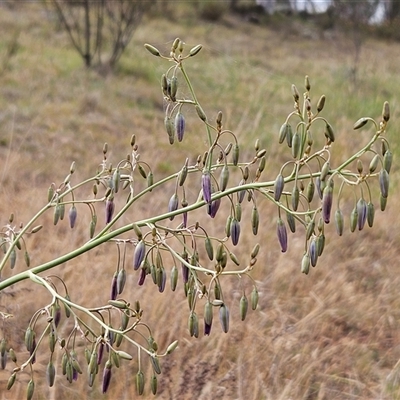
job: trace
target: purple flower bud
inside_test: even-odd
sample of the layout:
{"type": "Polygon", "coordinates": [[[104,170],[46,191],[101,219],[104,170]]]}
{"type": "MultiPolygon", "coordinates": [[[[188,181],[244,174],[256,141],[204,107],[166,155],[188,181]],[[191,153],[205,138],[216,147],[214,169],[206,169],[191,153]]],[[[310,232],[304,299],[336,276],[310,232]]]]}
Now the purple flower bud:
{"type": "Polygon", "coordinates": [[[330,217],[332,205],[333,195],[333,187],[332,185],[328,183],[323,192],[322,203],[322,217],[325,223],[329,223],[330,221],[330,217]]]}
{"type": "Polygon", "coordinates": [[[145,268],[141,268],[140,273],[139,279],[138,281],[138,285],[141,286],[144,284],[146,275],[146,270],[145,268]]]}
{"type": "MultiPolygon", "coordinates": [[[[189,282],[188,281],[189,273],[189,269],[186,264],[182,263],[181,265],[183,281],[185,283],[189,282]]],[[[188,256],[186,252],[185,251],[182,255],[182,257],[187,263],[188,261],[188,256]]]]}
{"type": "Polygon", "coordinates": [[[111,289],[110,298],[111,300],[115,300],[117,297],[118,292],[117,289],[117,273],[115,272],[112,279],[111,289]]]}
{"type": "Polygon", "coordinates": [[[185,120],[184,115],[180,112],[179,111],[176,115],[175,120],[175,129],[178,141],[181,142],[183,139],[184,134],[185,130],[185,120]]]}
{"type": "Polygon", "coordinates": [[[113,212],[114,214],[115,205],[113,199],[107,199],[106,202],[105,213],[106,211],[106,224],[107,224],[112,220],[113,212]]]}
{"type": "Polygon", "coordinates": [[[183,228],[186,228],[187,227],[188,213],[186,212],[185,211],[182,215],[182,222],[183,228]]]}
{"type": "Polygon", "coordinates": [[[366,201],[362,198],[360,198],[357,203],[357,207],[358,217],[357,221],[358,229],[361,230],[362,230],[365,224],[367,217],[367,206],[366,201]]]}
{"type": "Polygon", "coordinates": [[[69,212],[69,220],[71,229],[74,228],[76,222],[77,216],[77,210],[74,204],[70,209],[69,212]]]}
{"type": "Polygon", "coordinates": [[[213,218],[215,217],[219,209],[221,203],[221,199],[219,198],[207,204],[207,212],[210,217],[213,218]]]}
{"type": "Polygon", "coordinates": [[[318,257],[317,244],[316,240],[314,239],[312,239],[310,243],[309,250],[310,257],[310,261],[312,266],[315,267],[317,262],[318,257]]]}
{"type": "Polygon", "coordinates": [[[77,381],[79,373],[78,372],[75,368],[73,368],[73,372],[72,379],[75,381],[77,381]]]}
{"type": "Polygon", "coordinates": [[[137,244],[136,249],[135,247],[133,266],[135,271],[136,270],[137,270],[140,266],[143,260],[144,260],[146,249],[145,242],[142,240],[140,240],[137,244]]]}
{"type": "Polygon", "coordinates": [[[100,365],[103,357],[104,349],[104,343],[101,343],[100,342],[98,351],[97,356],[97,364],[100,365]]]}
{"type": "Polygon", "coordinates": [[[211,172],[207,171],[202,174],[202,184],[203,198],[206,203],[210,203],[211,201],[211,178],[210,173],[211,172]]]}
{"type": "Polygon", "coordinates": [[[102,392],[103,394],[106,393],[109,387],[110,382],[112,373],[111,372],[111,364],[109,364],[107,363],[104,369],[103,373],[102,388],[102,392]]]}
{"type": "Polygon", "coordinates": [[[212,326],[212,322],[211,324],[206,324],[208,323],[204,322],[204,334],[205,336],[209,336],[211,331],[212,326]]]}
{"type": "Polygon", "coordinates": [[[287,250],[287,232],[285,224],[283,220],[279,217],[277,221],[277,234],[281,249],[282,252],[286,252],[287,250]]]}
{"type": "Polygon", "coordinates": [[[232,243],[235,247],[238,243],[240,235],[240,226],[239,221],[235,218],[233,218],[231,222],[230,229],[230,234],[232,242],[232,243]]]}

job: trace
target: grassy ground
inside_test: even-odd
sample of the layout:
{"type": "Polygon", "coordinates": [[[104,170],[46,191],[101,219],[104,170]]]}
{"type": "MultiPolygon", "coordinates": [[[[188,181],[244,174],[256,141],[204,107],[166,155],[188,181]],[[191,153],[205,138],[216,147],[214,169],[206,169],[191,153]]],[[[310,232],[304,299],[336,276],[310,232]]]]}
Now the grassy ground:
{"type": "MultiPolygon", "coordinates": [[[[355,64],[352,38],[337,32],[320,32],[315,26],[292,23],[286,30],[251,24],[233,16],[226,16],[219,25],[198,20],[184,9],[166,20],[155,13],[141,24],[114,74],[103,75],[85,70],[62,30],[56,30],[53,15],[36,4],[12,9],[2,7],[0,15],[0,127],[0,191],[2,223],[6,223],[10,212],[14,212],[18,223],[26,221],[46,200],[50,182],[62,182],[72,161],[77,163],[76,179],[82,179],[94,173],[102,158],[103,142],[109,142],[109,157],[116,161],[129,152],[129,139],[134,132],[137,136],[142,159],[151,162],[157,177],[179,169],[187,155],[193,161],[203,144],[201,126],[194,112],[187,115],[188,139],[171,150],[163,126],[163,105],[159,85],[160,75],[170,66],[146,52],[142,44],[148,42],[167,52],[175,36],[183,39],[189,47],[201,42],[205,48],[187,67],[200,100],[209,116],[223,109],[225,126],[235,132],[247,152],[251,151],[255,138],[268,150],[267,180],[275,178],[279,165],[289,156],[277,143],[278,129],[292,108],[291,83],[301,88],[306,74],[310,76],[315,101],[322,93],[327,96],[325,115],[335,128],[337,135],[333,157],[337,164],[364,142],[370,130],[352,131],[353,122],[364,115],[379,118],[384,100],[390,101],[392,114],[388,133],[396,161],[399,143],[397,135],[400,83],[398,71],[400,49],[398,44],[366,40],[363,44],[359,63],[355,64]],[[6,55],[13,44],[12,56],[6,55]]],[[[260,289],[260,305],[244,322],[240,321],[238,307],[240,292],[236,281],[232,281],[226,294],[231,310],[231,326],[228,334],[222,333],[216,323],[211,336],[192,339],[187,332],[188,307],[182,292],[158,294],[150,284],[138,288],[134,274],[129,276],[127,285],[134,298],[140,298],[146,319],[153,328],[161,348],[179,337],[180,347],[162,363],[163,373],[159,379],[159,399],[400,399],[399,254],[399,215],[395,199],[399,191],[397,164],[391,175],[391,196],[385,213],[377,212],[375,228],[351,234],[347,228],[343,238],[337,237],[332,226],[328,227],[328,242],[323,258],[308,277],[299,272],[303,243],[300,236],[289,236],[289,252],[283,256],[277,248],[274,227],[275,210],[265,205],[261,206],[262,229],[257,239],[248,234],[241,239],[240,251],[248,253],[256,240],[263,245],[254,275],[260,289]]],[[[86,255],[56,269],[71,286],[71,296],[89,305],[107,301],[111,277],[116,263],[114,248],[107,245],[90,255],[86,255]]],[[[134,380],[136,369],[126,364],[114,374],[108,395],[100,395],[99,383],[89,391],[84,375],[72,386],[59,374],[55,388],[38,387],[36,398],[79,399],[132,399],[135,394],[134,380]]],[[[21,348],[27,322],[35,309],[51,300],[44,290],[22,283],[1,297],[2,305],[16,316],[2,325],[13,347],[21,348]]],[[[89,217],[82,207],[76,229],[71,233],[65,224],[52,228],[52,215],[44,216],[42,222],[51,234],[43,241],[29,239],[32,263],[36,265],[62,254],[86,240],[89,217]]],[[[23,375],[12,391],[6,392],[5,387],[12,365],[8,363],[6,371],[0,371],[0,396],[4,399],[23,399],[28,374],[23,375]]],[[[140,209],[128,213],[124,222],[166,206],[169,197],[159,193],[140,209]]],[[[48,359],[39,356],[35,375],[39,382],[48,359]]],[[[23,262],[18,262],[16,271],[24,269],[23,262]]],[[[150,367],[145,363],[147,379],[150,367]]]]}

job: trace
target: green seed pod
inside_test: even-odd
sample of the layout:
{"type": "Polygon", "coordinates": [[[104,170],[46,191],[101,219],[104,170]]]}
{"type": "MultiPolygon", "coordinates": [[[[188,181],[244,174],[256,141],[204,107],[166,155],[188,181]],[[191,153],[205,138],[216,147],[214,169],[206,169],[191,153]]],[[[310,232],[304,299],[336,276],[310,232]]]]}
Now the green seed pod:
{"type": "Polygon", "coordinates": [[[385,122],[388,122],[390,118],[390,112],[389,103],[386,101],[385,100],[383,107],[382,113],[382,117],[385,122]]]}
{"type": "Polygon", "coordinates": [[[387,197],[383,197],[381,193],[380,198],[380,207],[381,211],[384,211],[386,209],[387,201],[387,197]]]}
{"type": "Polygon", "coordinates": [[[150,385],[153,396],[157,394],[157,389],[158,385],[157,376],[154,374],[153,373],[150,379],[150,385]]]}
{"type": "Polygon", "coordinates": [[[210,301],[208,299],[205,304],[204,313],[204,321],[206,324],[211,326],[212,325],[213,317],[213,307],[210,301]]]}
{"type": "Polygon", "coordinates": [[[66,375],[66,368],[68,360],[68,357],[67,353],[64,352],[62,356],[61,362],[62,370],[62,374],[65,375],[66,375]]]}
{"type": "Polygon", "coordinates": [[[259,252],[260,247],[261,246],[257,243],[254,247],[251,253],[250,257],[253,259],[255,259],[257,256],[259,252]]]}
{"type": "Polygon", "coordinates": [[[206,115],[204,111],[201,107],[200,105],[196,104],[195,107],[197,113],[200,119],[205,122],[207,119],[206,115]]]}
{"type": "Polygon", "coordinates": [[[310,256],[308,252],[306,252],[303,256],[301,264],[301,272],[307,275],[309,273],[310,263],[310,256]]]}
{"type": "Polygon", "coordinates": [[[387,198],[388,197],[389,187],[389,175],[387,170],[386,169],[382,169],[379,174],[379,182],[381,193],[381,195],[383,198],[387,198]]]}
{"type": "Polygon", "coordinates": [[[178,85],[178,81],[176,76],[174,76],[171,78],[170,87],[170,99],[174,102],[176,101],[176,97],[178,85]]]}
{"type": "Polygon", "coordinates": [[[288,129],[288,123],[283,123],[281,127],[279,133],[279,138],[278,140],[280,144],[282,144],[286,137],[288,129]]]}
{"type": "Polygon", "coordinates": [[[359,119],[358,119],[353,126],[353,129],[356,130],[361,128],[366,125],[369,119],[364,117],[363,117],[359,119]]]}
{"type": "Polygon", "coordinates": [[[230,252],[229,251],[229,256],[232,262],[238,266],[240,265],[240,263],[237,257],[234,253],[230,252]]]}
{"type": "Polygon", "coordinates": [[[251,293],[250,299],[251,305],[252,310],[256,310],[258,304],[259,298],[259,294],[257,289],[254,285],[252,292],[251,293]]]}
{"type": "Polygon", "coordinates": [[[174,291],[176,290],[178,279],[178,270],[176,266],[174,265],[171,271],[170,278],[171,290],[174,291]]]}
{"type": "Polygon", "coordinates": [[[367,220],[369,227],[371,227],[373,226],[375,211],[373,203],[369,202],[367,205],[367,220]]]}
{"type": "Polygon", "coordinates": [[[321,95],[320,99],[318,100],[317,107],[317,112],[321,112],[323,110],[325,103],[325,95],[321,95]]]}
{"type": "Polygon", "coordinates": [[[356,228],[358,220],[358,212],[357,207],[354,207],[354,208],[351,213],[350,218],[350,228],[351,232],[354,232],[356,228]]]}
{"type": "Polygon", "coordinates": [[[328,175],[328,174],[330,170],[330,165],[329,161],[326,161],[323,166],[322,165],[320,177],[321,181],[324,181],[328,175]]]}
{"type": "Polygon", "coordinates": [[[229,330],[229,310],[227,306],[223,303],[220,307],[219,312],[219,316],[221,325],[223,332],[227,333],[229,330]]]}
{"type": "Polygon", "coordinates": [[[53,220],[53,224],[56,225],[57,225],[58,221],[59,221],[61,212],[60,205],[58,204],[54,207],[53,220]]]}
{"type": "Polygon", "coordinates": [[[286,213],[286,217],[289,228],[292,233],[295,233],[296,229],[296,225],[294,216],[291,212],[287,211],[286,213]]]}
{"type": "Polygon", "coordinates": [[[31,400],[33,396],[35,387],[35,383],[34,383],[33,379],[30,379],[27,386],[27,400],[31,400]]]}
{"type": "Polygon", "coordinates": [[[142,395],[144,391],[144,375],[142,371],[140,370],[139,370],[136,375],[136,386],[138,395],[142,395]]]}
{"type": "Polygon", "coordinates": [[[301,142],[300,134],[297,131],[293,134],[291,146],[292,151],[292,155],[295,159],[299,157],[301,142]]]}
{"type": "Polygon", "coordinates": [[[51,353],[53,353],[55,349],[56,340],[56,336],[54,330],[52,329],[50,329],[49,336],[49,348],[51,353]]]}
{"type": "Polygon", "coordinates": [[[283,191],[284,185],[284,180],[283,175],[279,173],[275,181],[274,186],[274,197],[275,201],[279,201],[283,191]]]}
{"type": "Polygon", "coordinates": [[[9,256],[10,264],[10,268],[13,269],[15,267],[17,254],[15,249],[16,248],[12,249],[9,256]]]}
{"type": "Polygon", "coordinates": [[[94,235],[97,222],[97,216],[94,214],[92,217],[89,227],[89,234],[90,238],[93,238],[94,235]]]}
{"type": "Polygon", "coordinates": [[[195,46],[189,51],[189,56],[191,57],[197,55],[200,51],[202,49],[202,45],[200,44],[199,44],[195,46]]]}
{"type": "Polygon", "coordinates": [[[227,218],[227,219],[225,227],[225,233],[227,237],[230,237],[231,231],[231,225],[233,218],[230,214],[227,218]]]}
{"type": "Polygon", "coordinates": [[[153,368],[153,371],[157,374],[161,374],[161,369],[159,359],[155,354],[154,356],[150,356],[150,360],[153,368]]]}
{"type": "Polygon", "coordinates": [[[164,123],[166,131],[168,135],[170,144],[172,145],[174,142],[174,125],[170,117],[168,116],[166,116],[164,120],[164,123]]]}
{"type": "Polygon", "coordinates": [[[55,377],[55,369],[54,365],[52,361],[50,361],[47,366],[46,371],[46,379],[49,386],[50,387],[52,387],[54,385],[55,377]]]}
{"type": "Polygon", "coordinates": [[[234,166],[238,166],[239,156],[240,149],[238,144],[237,143],[233,146],[232,155],[232,162],[234,166]]]}
{"type": "Polygon", "coordinates": [[[14,384],[16,379],[16,372],[12,373],[12,374],[8,380],[7,385],[7,390],[10,390],[14,384]]]}
{"type": "Polygon", "coordinates": [[[312,220],[308,223],[306,231],[306,240],[308,241],[311,237],[314,232],[315,228],[315,222],[316,221],[312,220]]]}
{"type": "Polygon", "coordinates": [[[307,200],[310,204],[312,202],[314,195],[315,189],[315,185],[313,181],[309,181],[309,182],[306,189],[306,194],[307,200]]]}
{"type": "Polygon", "coordinates": [[[389,150],[387,150],[384,155],[383,159],[383,163],[384,169],[388,172],[386,173],[390,173],[393,157],[393,155],[391,151],[389,150]]]}
{"type": "Polygon", "coordinates": [[[344,220],[342,212],[339,207],[335,213],[335,224],[336,230],[339,236],[342,236],[344,227],[344,220]]]}
{"type": "MultiPolygon", "coordinates": [[[[90,359],[90,361],[88,366],[88,370],[89,374],[96,374],[98,364],[97,362],[98,354],[96,350],[96,348],[92,353],[90,359]]],[[[66,362],[67,364],[67,361],[66,362]]]]}
{"type": "Polygon", "coordinates": [[[333,142],[335,141],[335,137],[334,132],[332,126],[328,123],[327,123],[325,128],[325,135],[327,139],[331,142],[333,142]]]}
{"type": "Polygon", "coordinates": [[[242,321],[244,321],[246,317],[248,308],[248,300],[244,293],[240,300],[239,308],[240,312],[240,317],[242,321]]]}
{"type": "MultiPolygon", "coordinates": [[[[164,95],[164,96],[168,97],[168,83],[167,78],[165,74],[163,74],[161,78],[161,85],[162,91],[164,95]]],[[[131,140],[131,144],[133,147],[134,143],[132,145],[132,141],[131,140]]]]}
{"type": "Polygon", "coordinates": [[[35,340],[35,333],[29,325],[25,333],[25,345],[28,352],[32,352],[34,350],[33,348],[33,344],[35,340]]]}
{"type": "Polygon", "coordinates": [[[160,56],[160,54],[159,50],[155,47],[151,45],[146,43],[145,45],[144,43],[144,46],[152,55],[156,56],[160,56]]]}
{"type": "Polygon", "coordinates": [[[296,185],[293,187],[292,194],[291,198],[292,206],[293,211],[297,211],[299,202],[299,196],[300,194],[299,189],[297,185],[296,185]]]}
{"type": "Polygon", "coordinates": [[[378,154],[375,154],[375,155],[372,159],[369,165],[369,172],[370,174],[374,172],[376,169],[378,165],[380,157],[378,154]]]}
{"type": "Polygon", "coordinates": [[[193,311],[191,311],[189,315],[188,326],[190,336],[193,337],[193,336],[197,338],[199,333],[198,326],[198,319],[196,313],[193,311]]]}
{"type": "Polygon", "coordinates": [[[15,363],[17,362],[17,358],[15,352],[13,348],[10,348],[9,351],[9,355],[12,361],[15,363]]]}
{"type": "Polygon", "coordinates": [[[211,239],[207,236],[206,235],[205,242],[205,248],[208,256],[211,261],[213,260],[214,256],[214,251],[211,239]]]}
{"type": "Polygon", "coordinates": [[[317,238],[317,250],[319,258],[321,256],[325,246],[325,236],[324,234],[320,234],[317,238]]]}
{"type": "Polygon", "coordinates": [[[252,231],[254,235],[257,235],[258,231],[259,223],[259,213],[257,207],[254,206],[252,210],[251,217],[251,219],[252,231]]]}
{"type": "Polygon", "coordinates": [[[223,191],[227,188],[228,183],[229,179],[229,169],[227,165],[224,165],[222,168],[220,176],[219,185],[220,190],[223,191]]]}

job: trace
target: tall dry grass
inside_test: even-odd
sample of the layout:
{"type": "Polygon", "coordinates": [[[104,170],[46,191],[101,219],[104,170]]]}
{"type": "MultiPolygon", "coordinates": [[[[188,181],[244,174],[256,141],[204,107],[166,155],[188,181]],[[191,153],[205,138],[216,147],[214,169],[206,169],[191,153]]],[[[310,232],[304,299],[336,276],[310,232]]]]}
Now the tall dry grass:
{"type": "MultiPolygon", "coordinates": [[[[6,223],[10,212],[15,212],[17,222],[25,222],[46,200],[49,183],[63,181],[72,160],[77,162],[76,179],[83,179],[96,171],[104,141],[110,144],[110,159],[125,157],[132,132],[137,135],[143,159],[151,161],[158,177],[179,168],[188,153],[193,160],[202,144],[202,131],[195,115],[188,115],[188,138],[172,152],[163,129],[163,107],[158,81],[167,66],[145,53],[141,44],[148,42],[167,49],[177,35],[190,45],[202,42],[205,48],[189,67],[199,97],[210,116],[221,108],[226,116],[225,126],[235,131],[249,153],[256,137],[268,148],[269,159],[267,174],[275,178],[278,165],[287,157],[275,140],[279,127],[292,106],[290,84],[301,86],[304,74],[310,75],[315,98],[324,92],[327,96],[326,114],[337,130],[336,156],[337,161],[349,155],[369,133],[351,131],[353,121],[364,115],[378,116],[384,99],[392,105],[392,119],[389,131],[397,156],[398,97],[400,81],[397,75],[399,44],[367,41],[361,54],[359,81],[356,87],[349,83],[348,72],[351,67],[351,45],[338,32],[330,39],[302,37],[302,32],[277,32],[227,16],[222,24],[198,23],[183,14],[174,24],[155,16],[141,24],[115,75],[104,76],[83,69],[64,32],[55,30],[49,14],[36,4],[12,9],[0,9],[1,55],[6,55],[6,46],[18,30],[17,50],[8,61],[0,76],[0,191],[2,223],[6,223]]],[[[399,216],[396,200],[398,193],[398,170],[395,165],[392,175],[391,195],[386,213],[377,212],[375,228],[351,234],[348,228],[343,238],[338,238],[331,226],[327,233],[328,241],[323,257],[307,277],[299,273],[303,244],[299,235],[289,235],[289,254],[282,255],[276,245],[273,208],[264,205],[261,216],[263,228],[257,238],[246,234],[241,240],[240,252],[248,251],[257,240],[263,246],[254,275],[260,289],[260,306],[241,323],[238,310],[240,294],[238,282],[232,280],[224,290],[231,312],[231,326],[228,334],[222,333],[216,320],[210,337],[190,338],[187,329],[188,306],[181,290],[159,294],[148,281],[144,287],[137,286],[137,277],[131,270],[126,290],[133,299],[140,299],[146,320],[153,328],[161,349],[179,337],[179,349],[163,361],[159,385],[159,399],[400,399],[399,294],[399,216]]],[[[117,255],[110,244],[59,267],[56,271],[70,286],[71,296],[88,306],[107,301],[117,255]]],[[[114,374],[108,395],[101,395],[99,381],[92,390],[86,386],[86,375],[72,386],[58,373],[55,388],[47,388],[42,378],[47,361],[46,354],[39,356],[35,365],[38,399],[133,399],[136,362],[126,363],[114,374]]],[[[26,282],[11,288],[0,296],[1,305],[15,317],[1,324],[11,346],[22,351],[18,356],[23,360],[23,334],[32,312],[51,300],[44,290],[26,282]]],[[[48,234],[28,240],[32,263],[36,265],[65,253],[86,240],[89,217],[82,207],[79,211],[78,227],[72,232],[64,223],[53,228],[51,214],[41,220],[48,234]]],[[[2,399],[24,399],[28,374],[23,375],[10,393],[4,389],[13,366],[9,363],[5,371],[0,371],[0,395],[2,399]]],[[[143,207],[126,213],[125,221],[167,206],[168,198],[157,192],[143,207]]],[[[145,363],[145,373],[149,378],[150,366],[145,363]]],[[[145,398],[152,398],[147,384],[145,398]]],[[[20,262],[15,269],[21,270],[25,267],[20,262]]],[[[220,229],[217,223],[209,229],[220,229]]]]}

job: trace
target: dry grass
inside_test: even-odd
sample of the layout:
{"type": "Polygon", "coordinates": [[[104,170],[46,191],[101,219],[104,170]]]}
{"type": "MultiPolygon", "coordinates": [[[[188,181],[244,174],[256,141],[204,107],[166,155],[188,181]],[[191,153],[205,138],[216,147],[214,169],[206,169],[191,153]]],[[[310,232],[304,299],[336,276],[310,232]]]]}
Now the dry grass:
{"type": "MultiPolygon", "coordinates": [[[[391,103],[393,121],[388,133],[394,136],[400,115],[397,95],[400,91],[400,81],[397,75],[399,48],[398,44],[367,41],[363,47],[357,88],[349,82],[348,72],[352,65],[351,44],[338,34],[326,39],[302,37],[302,30],[277,32],[227,16],[221,25],[197,22],[183,11],[174,24],[155,16],[140,26],[115,75],[104,76],[83,69],[64,32],[56,30],[41,7],[26,5],[20,9],[0,9],[0,32],[4,42],[0,46],[0,57],[5,56],[7,45],[18,31],[17,49],[0,75],[0,179],[1,221],[5,224],[11,211],[15,213],[17,222],[25,222],[45,201],[49,183],[63,181],[72,160],[77,162],[77,179],[89,176],[101,160],[103,142],[110,144],[110,159],[116,161],[127,153],[131,133],[137,134],[143,160],[150,160],[158,177],[178,169],[188,153],[193,161],[202,145],[201,127],[194,113],[188,115],[188,139],[171,152],[163,128],[162,103],[158,81],[167,66],[145,52],[142,45],[146,41],[166,50],[177,35],[191,45],[202,42],[205,48],[188,67],[200,99],[210,116],[223,109],[227,126],[235,131],[249,153],[256,136],[268,148],[270,179],[276,176],[277,166],[286,156],[276,142],[277,130],[292,106],[290,88],[291,83],[301,86],[305,74],[310,75],[316,96],[327,94],[327,115],[339,133],[335,155],[337,162],[350,154],[368,132],[351,132],[352,123],[362,115],[378,116],[384,99],[391,103]]],[[[222,333],[216,320],[210,337],[190,338],[187,329],[188,308],[181,290],[159,294],[148,281],[144,287],[137,287],[135,273],[129,276],[126,295],[141,301],[146,321],[151,325],[161,349],[179,337],[179,349],[163,361],[159,385],[159,399],[400,399],[399,264],[399,215],[395,201],[398,191],[398,169],[394,167],[387,213],[377,212],[376,228],[352,234],[347,230],[342,239],[329,227],[327,248],[317,267],[307,276],[301,275],[299,266],[303,243],[300,235],[290,235],[289,253],[283,256],[276,247],[273,208],[262,206],[262,230],[257,238],[245,235],[237,254],[247,254],[257,240],[263,245],[254,276],[260,287],[260,303],[258,309],[248,315],[245,323],[240,321],[238,307],[240,293],[237,281],[228,282],[224,292],[232,314],[229,334],[222,333]]],[[[56,269],[71,287],[71,297],[88,306],[107,301],[116,258],[113,246],[105,246],[56,269]]],[[[114,374],[108,396],[100,395],[98,383],[92,391],[87,388],[85,375],[72,386],[59,374],[52,390],[40,384],[35,398],[74,399],[130,399],[135,396],[134,377],[137,365],[126,364],[114,374]]],[[[77,229],[72,232],[63,224],[53,228],[51,214],[41,220],[47,230],[41,236],[27,240],[34,266],[63,254],[86,240],[89,217],[81,207],[77,229]]],[[[23,332],[32,313],[51,299],[43,290],[24,282],[1,294],[1,305],[16,316],[2,326],[14,348],[22,347],[23,332]]],[[[10,393],[4,389],[12,367],[10,362],[6,371],[0,371],[0,398],[5,399],[23,399],[28,375],[24,375],[10,393]]],[[[125,216],[128,221],[166,206],[169,197],[156,192],[148,202],[125,216]]],[[[48,359],[40,355],[35,374],[39,382],[48,359]]],[[[393,137],[394,151],[398,150],[398,139],[393,137]]],[[[219,230],[218,220],[210,230],[219,230]]],[[[149,366],[146,362],[145,371],[149,377],[149,366]]]]}

